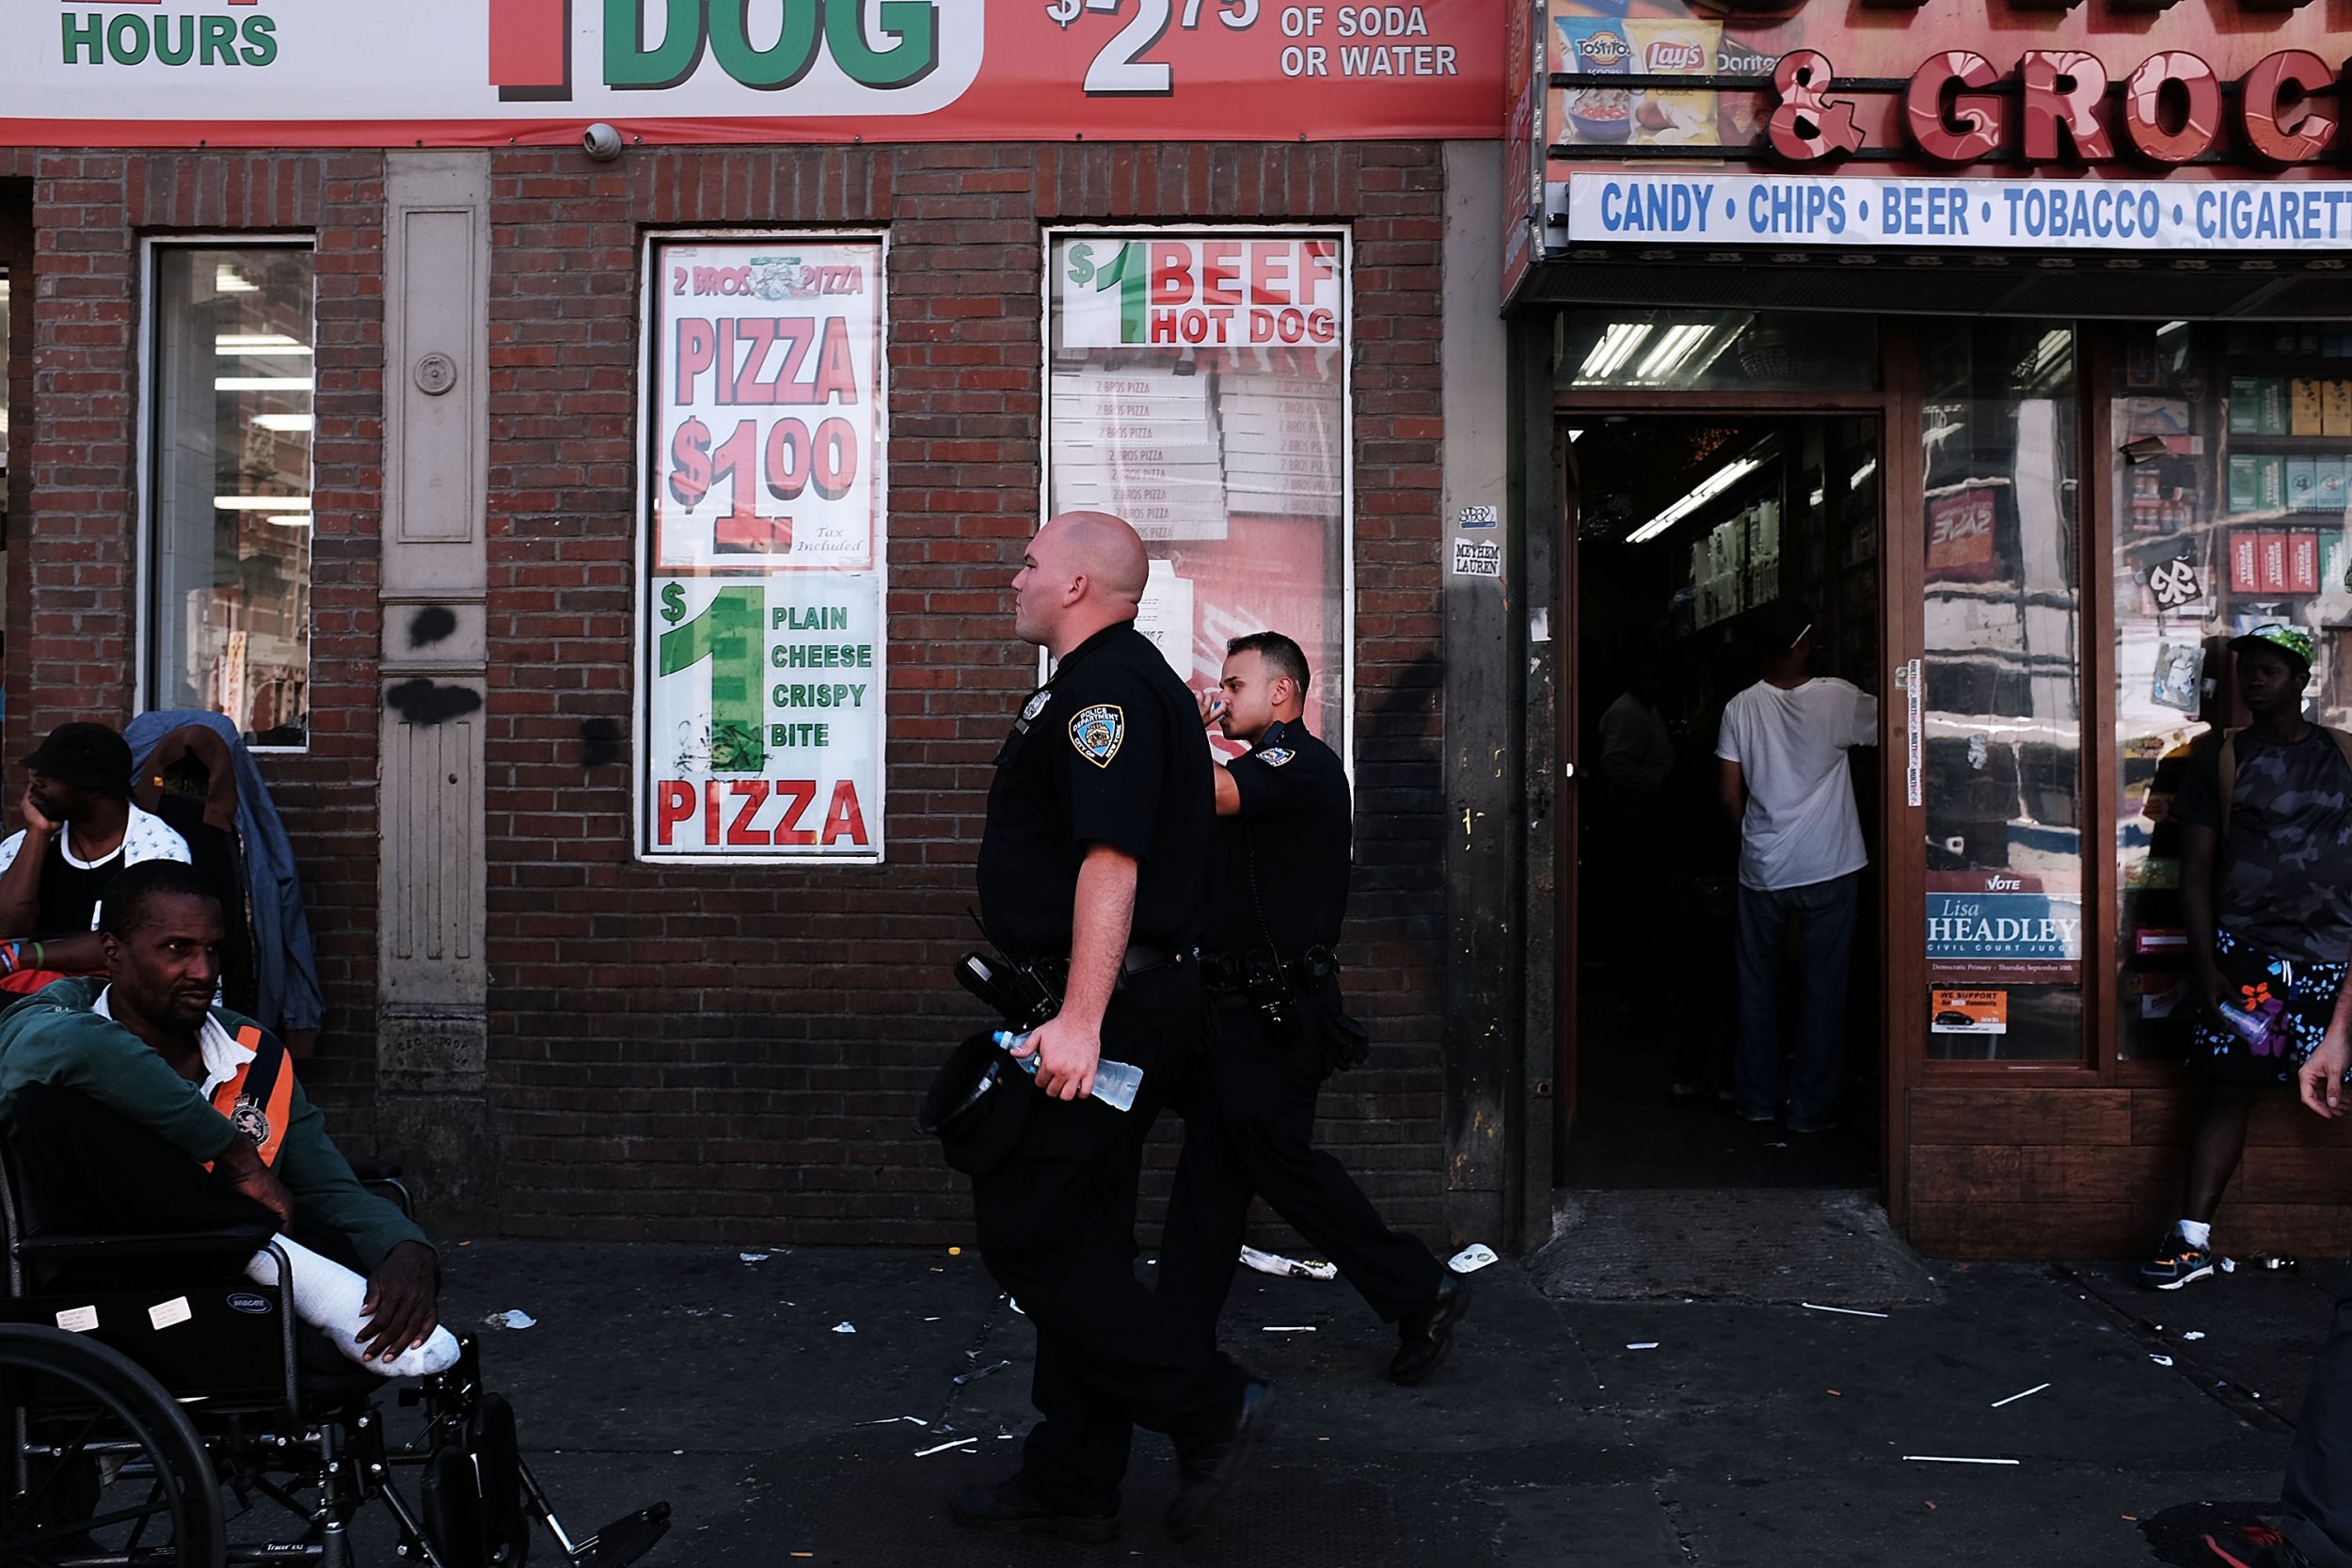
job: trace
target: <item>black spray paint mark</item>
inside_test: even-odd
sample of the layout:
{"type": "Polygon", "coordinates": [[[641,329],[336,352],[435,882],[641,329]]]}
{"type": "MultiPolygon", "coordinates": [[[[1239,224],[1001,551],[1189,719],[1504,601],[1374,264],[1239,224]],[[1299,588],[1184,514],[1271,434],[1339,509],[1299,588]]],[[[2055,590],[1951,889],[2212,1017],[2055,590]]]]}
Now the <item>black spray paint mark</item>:
{"type": "Polygon", "coordinates": [[[583,721],[580,727],[581,745],[580,764],[584,768],[621,762],[620,729],[616,721],[609,718],[595,718],[583,721]]]}
{"type": "Polygon", "coordinates": [[[386,694],[387,703],[408,723],[431,726],[481,709],[484,703],[482,692],[467,687],[439,685],[421,676],[390,688],[386,694]]]}
{"type": "Polygon", "coordinates": [[[411,649],[423,647],[444,641],[456,630],[457,623],[454,613],[444,606],[431,606],[420,610],[411,620],[408,631],[408,642],[411,649]]]}

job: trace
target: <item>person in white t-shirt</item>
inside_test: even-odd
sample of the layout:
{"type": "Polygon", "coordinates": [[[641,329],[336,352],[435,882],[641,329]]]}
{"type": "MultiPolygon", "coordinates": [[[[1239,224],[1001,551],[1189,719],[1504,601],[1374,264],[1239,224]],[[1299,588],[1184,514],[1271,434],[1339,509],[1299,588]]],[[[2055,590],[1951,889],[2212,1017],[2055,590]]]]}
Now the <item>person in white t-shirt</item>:
{"type": "Polygon", "coordinates": [[[1803,1134],[1832,1131],[1843,1077],[1848,971],[1857,908],[1859,874],[1867,861],[1847,757],[1851,747],[1877,743],[1877,699],[1844,680],[1810,675],[1815,641],[1810,614],[1789,600],[1767,608],[1760,624],[1766,648],[1763,676],[1726,705],[1717,743],[1722,802],[1740,827],[1737,938],[1739,1013],[1735,1079],[1739,1111],[1748,1121],[1770,1122],[1785,1106],[1787,1130],[1803,1134]],[[1785,938],[1790,923],[1796,925],[1801,975],[1801,1015],[1792,1069],[1784,1074],[1776,1022],[1785,938]]]}

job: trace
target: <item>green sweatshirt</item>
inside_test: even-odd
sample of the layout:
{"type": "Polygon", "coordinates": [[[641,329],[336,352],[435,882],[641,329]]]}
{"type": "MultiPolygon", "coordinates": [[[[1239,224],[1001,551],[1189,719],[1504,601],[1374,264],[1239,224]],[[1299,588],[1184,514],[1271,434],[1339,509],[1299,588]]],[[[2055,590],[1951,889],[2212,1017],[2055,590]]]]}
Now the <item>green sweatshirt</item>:
{"type": "MultiPolygon", "coordinates": [[[[60,980],[0,1011],[0,1122],[11,1116],[17,1091],[28,1083],[75,1090],[151,1130],[199,1164],[216,1160],[237,1135],[229,1121],[158,1053],[122,1025],[90,1010],[106,982],[92,977],[60,980]]],[[[326,1132],[325,1118],[296,1080],[293,1090],[291,1121],[272,1169],[290,1193],[300,1220],[344,1235],[370,1273],[398,1242],[427,1240],[396,1205],[366,1190],[326,1132]]],[[[253,1022],[223,1007],[214,1014],[231,1036],[253,1022]]]]}

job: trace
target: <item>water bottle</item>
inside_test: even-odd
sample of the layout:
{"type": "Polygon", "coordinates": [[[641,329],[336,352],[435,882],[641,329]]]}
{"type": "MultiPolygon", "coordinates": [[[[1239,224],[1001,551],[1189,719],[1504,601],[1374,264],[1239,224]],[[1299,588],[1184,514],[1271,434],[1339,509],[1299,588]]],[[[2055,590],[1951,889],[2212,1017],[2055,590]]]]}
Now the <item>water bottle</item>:
{"type": "MultiPolygon", "coordinates": [[[[1089,1096],[1122,1113],[1131,1110],[1143,1078],[1142,1069],[1130,1064],[1104,1058],[1098,1061],[1089,1096]]],[[[993,1043],[1009,1053],[1026,1041],[1033,1031],[1000,1030],[993,1032],[993,1043]]],[[[1034,1079],[1038,1069],[1037,1055],[1033,1053],[1027,1056],[1014,1056],[1013,1061],[1034,1079]]]]}

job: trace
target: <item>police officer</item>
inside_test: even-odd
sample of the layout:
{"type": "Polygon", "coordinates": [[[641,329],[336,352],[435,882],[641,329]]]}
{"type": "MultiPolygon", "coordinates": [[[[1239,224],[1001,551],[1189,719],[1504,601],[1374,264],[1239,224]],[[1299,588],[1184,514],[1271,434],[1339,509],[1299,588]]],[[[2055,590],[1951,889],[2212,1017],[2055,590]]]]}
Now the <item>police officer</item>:
{"type": "Polygon", "coordinates": [[[1164,1523],[1177,1540],[1199,1533],[1263,1425],[1272,1393],[1190,1330],[1171,1302],[1144,1290],[1133,1274],[1141,1147],[1202,1024],[1197,939],[1212,802],[1204,743],[1191,695],[1134,623],[1148,571],[1143,545],[1126,522],[1104,513],[1072,512],[1051,518],[1031,543],[1016,578],[1016,633],[1058,659],[1056,675],[1027,698],[996,763],[977,870],[982,922],[1007,956],[1044,973],[1061,993],[1060,1009],[1021,1047],[1036,1063],[1036,1096],[1011,1151],[974,1179],[975,1214],[983,1262],[1037,1329],[1033,1402],[1040,1414],[1015,1476],[958,1497],[952,1515],[971,1528],[1105,1541],[1115,1536],[1133,1424],[1168,1433],[1178,1449],[1180,1488],[1164,1523]],[[1103,1058],[1140,1068],[1143,1086],[1127,1113],[1088,1097],[1103,1058]]]}
{"type": "Polygon", "coordinates": [[[1418,1384],[1442,1361],[1469,1299],[1469,1285],[1417,1241],[1390,1228],[1337,1160],[1311,1146],[1317,1094],[1329,1069],[1362,1060],[1363,1032],[1344,1017],[1334,956],[1348,894],[1352,804],[1341,758],[1307,729],[1302,715],[1311,674],[1299,645],[1280,633],[1262,632],[1231,641],[1219,689],[1200,698],[1199,716],[1252,749],[1228,765],[1212,766],[1216,818],[1202,962],[1218,1025],[1184,1090],[1185,1134],[1161,1252],[1161,1291],[1182,1304],[1197,1334],[1211,1340],[1236,1267],[1249,1199],[1258,1194],[1338,1270],[1384,1321],[1400,1324],[1400,1343],[1388,1373],[1398,1384],[1418,1384]]]}

